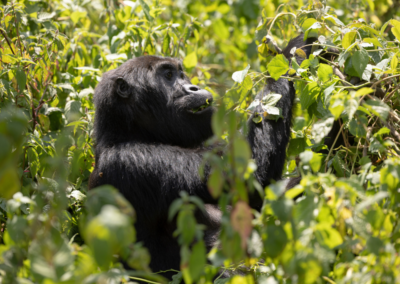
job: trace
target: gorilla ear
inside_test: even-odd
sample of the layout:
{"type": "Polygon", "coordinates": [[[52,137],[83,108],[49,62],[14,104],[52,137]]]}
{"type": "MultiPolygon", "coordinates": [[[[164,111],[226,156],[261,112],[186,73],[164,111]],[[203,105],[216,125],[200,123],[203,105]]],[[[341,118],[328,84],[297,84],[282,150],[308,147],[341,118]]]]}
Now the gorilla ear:
{"type": "Polygon", "coordinates": [[[127,98],[130,96],[130,91],[129,84],[122,78],[118,78],[116,81],[115,86],[116,84],[116,91],[119,96],[126,99],[127,98]]]}

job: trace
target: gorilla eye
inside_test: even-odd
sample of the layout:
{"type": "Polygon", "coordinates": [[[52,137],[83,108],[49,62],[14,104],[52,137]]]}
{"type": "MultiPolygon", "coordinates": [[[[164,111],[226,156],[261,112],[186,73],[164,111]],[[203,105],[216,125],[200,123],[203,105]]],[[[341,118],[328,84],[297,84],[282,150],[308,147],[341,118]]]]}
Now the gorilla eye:
{"type": "Polygon", "coordinates": [[[182,71],[181,73],[181,77],[180,75],[181,79],[182,79],[186,78],[185,77],[184,73],[182,71]]]}
{"type": "Polygon", "coordinates": [[[170,71],[166,73],[165,77],[170,80],[171,78],[172,80],[173,75],[172,71],[170,71]]]}

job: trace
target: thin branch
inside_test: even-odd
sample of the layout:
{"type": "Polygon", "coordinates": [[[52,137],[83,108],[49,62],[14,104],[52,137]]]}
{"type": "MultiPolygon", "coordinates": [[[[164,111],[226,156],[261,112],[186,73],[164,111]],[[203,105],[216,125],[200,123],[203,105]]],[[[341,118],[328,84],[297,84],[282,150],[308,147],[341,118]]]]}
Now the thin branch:
{"type": "Polygon", "coordinates": [[[400,87],[400,85],[397,85],[392,92],[391,92],[384,98],[384,102],[387,102],[395,93],[400,87]]]}
{"type": "Polygon", "coordinates": [[[393,136],[400,142],[400,135],[388,122],[381,120],[382,123],[388,128],[389,128],[393,136]]]}
{"type": "Polygon", "coordinates": [[[345,124],[343,123],[341,126],[341,127],[333,143],[329,152],[325,161],[326,165],[325,163],[325,173],[327,170],[327,165],[330,155],[331,155],[335,145],[342,131],[345,124]]]}
{"type": "Polygon", "coordinates": [[[5,32],[1,27],[0,30],[0,31],[7,42],[8,46],[10,47],[11,51],[13,54],[14,56],[15,54],[15,53],[7,36],[5,32]]]}
{"type": "Polygon", "coordinates": [[[372,88],[373,88],[377,85],[382,82],[393,78],[400,77],[400,74],[395,75],[391,76],[390,76],[380,80],[374,83],[371,87],[372,88]]]}
{"type": "Polygon", "coordinates": [[[364,144],[363,153],[363,157],[367,156],[368,150],[368,142],[369,142],[372,130],[372,127],[369,127],[367,132],[366,139],[364,144]]]}
{"type": "Polygon", "coordinates": [[[276,15],[271,24],[268,30],[267,35],[270,35],[270,32],[277,18],[283,15],[290,15],[294,17],[295,19],[297,18],[295,14],[294,13],[286,12],[281,12],[283,13],[278,13],[280,14],[276,15]]]}

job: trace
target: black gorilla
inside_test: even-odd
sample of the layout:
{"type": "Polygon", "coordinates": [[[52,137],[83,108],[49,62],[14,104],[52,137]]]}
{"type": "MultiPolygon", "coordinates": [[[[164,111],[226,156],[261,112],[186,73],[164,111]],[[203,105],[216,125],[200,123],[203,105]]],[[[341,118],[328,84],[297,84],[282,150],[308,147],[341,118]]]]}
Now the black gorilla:
{"type": "MultiPolygon", "coordinates": [[[[202,145],[205,140],[212,136],[211,119],[213,108],[208,106],[214,99],[209,92],[192,85],[184,73],[181,63],[176,59],[151,56],[146,56],[129,60],[116,69],[105,73],[95,92],[94,101],[96,108],[95,127],[96,155],[95,168],[90,177],[89,187],[93,188],[105,184],[112,184],[131,202],[137,213],[136,231],[138,241],[142,241],[151,254],[151,268],[154,272],[162,270],[179,269],[180,263],[180,248],[173,234],[176,227],[167,220],[169,206],[174,199],[178,198],[181,190],[200,197],[206,204],[216,204],[217,200],[213,199],[209,193],[206,180],[200,178],[198,171],[205,149],[202,145]]],[[[281,94],[282,98],[276,106],[282,109],[283,118],[274,121],[266,119],[256,125],[250,118],[248,140],[258,167],[255,175],[260,184],[265,187],[273,180],[280,180],[284,164],[287,145],[289,141],[293,102],[295,95],[293,83],[285,79],[274,80],[269,78],[265,87],[258,97],[264,96],[271,92],[281,94]]],[[[312,40],[303,41],[301,35],[291,41],[282,53],[288,58],[292,57],[289,51],[294,47],[301,47],[312,42],[312,40]]],[[[213,225],[218,224],[218,212],[208,212],[209,224],[213,225]]],[[[251,199],[250,207],[258,209],[261,207],[262,201],[260,197],[251,199]]],[[[303,48],[308,56],[311,51],[311,45],[303,48]]],[[[304,59],[297,58],[299,64],[304,59]]],[[[163,276],[172,277],[168,273],[163,276]]]]}

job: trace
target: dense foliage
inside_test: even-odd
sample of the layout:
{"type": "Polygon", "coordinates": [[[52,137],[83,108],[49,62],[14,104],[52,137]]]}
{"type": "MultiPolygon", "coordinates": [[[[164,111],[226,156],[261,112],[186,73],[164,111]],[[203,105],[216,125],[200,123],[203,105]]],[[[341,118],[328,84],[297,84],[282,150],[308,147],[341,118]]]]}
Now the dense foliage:
{"type": "MultiPolygon", "coordinates": [[[[201,238],[204,228],[197,224],[193,214],[196,207],[204,208],[198,198],[184,194],[170,206],[170,217],[177,216],[177,236],[182,246],[181,272],[177,273],[174,283],[212,283],[219,269],[247,272],[245,276],[234,276],[231,283],[400,283],[400,225],[398,221],[400,212],[400,70],[399,63],[400,25],[399,2],[390,0],[326,1],[231,0],[127,1],[105,0],[1,1],[0,15],[0,283],[126,283],[141,279],[153,284],[165,281],[148,270],[149,255],[140,243],[135,243],[135,210],[115,189],[106,186],[87,192],[87,181],[94,164],[92,132],[94,115],[93,92],[103,73],[118,66],[127,59],[147,54],[180,57],[193,83],[205,87],[215,95],[218,109],[213,118],[214,137],[209,143],[225,141],[226,155],[220,160],[216,150],[204,158],[212,168],[209,184],[210,194],[220,198],[221,209],[232,204],[232,211],[223,213],[220,245],[207,255],[201,238]],[[268,76],[276,79],[282,76],[294,81],[298,97],[284,177],[302,176],[301,184],[288,191],[279,181],[263,190],[251,175],[255,168],[248,145],[242,133],[255,105],[262,104],[264,111],[256,119],[279,119],[280,110],[274,106],[281,96],[273,93],[262,101],[253,101],[268,76]],[[300,32],[317,39],[312,55],[299,66],[279,53],[279,49],[300,32]],[[266,197],[261,212],[252,211],[246,203],[248,190],[257,190],[266,197]],[[339,118],[340,128],[332,147],[324,150],[323,138],[339,118]],[[321,56],[333,47],[336,54],[331,57],[321,56]]],[[[216,279],[215,283],[226,283],[227,279],[216,279]]],[[[302,55],[302,50],[293,50],[293,54],[302,55]]]]}

